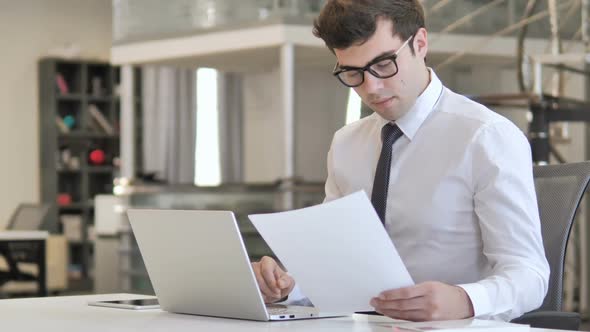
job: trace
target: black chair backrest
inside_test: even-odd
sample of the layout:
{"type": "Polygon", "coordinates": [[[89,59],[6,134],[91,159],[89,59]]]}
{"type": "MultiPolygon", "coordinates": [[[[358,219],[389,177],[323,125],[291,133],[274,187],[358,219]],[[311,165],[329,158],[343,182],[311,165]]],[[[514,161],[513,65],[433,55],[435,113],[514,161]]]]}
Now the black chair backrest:
{"type": "Polygon", "coordinates": [[[43,226],[48,214],[50,208],[50,204],[37,204],[21,203],[17,208],[11,217],[7,226],[7,230],[40,230],[43,226]]]}
{"type": "Polygon", "coordinates": [[[549,280],[548,292],[539,310],[562,311],[563,279],[566,250],[569,237],[577,211],[590,179],[590,162],[540,166],[534,166],[534,178],[538,202],[544,247],[551,273],[549,280]]]}

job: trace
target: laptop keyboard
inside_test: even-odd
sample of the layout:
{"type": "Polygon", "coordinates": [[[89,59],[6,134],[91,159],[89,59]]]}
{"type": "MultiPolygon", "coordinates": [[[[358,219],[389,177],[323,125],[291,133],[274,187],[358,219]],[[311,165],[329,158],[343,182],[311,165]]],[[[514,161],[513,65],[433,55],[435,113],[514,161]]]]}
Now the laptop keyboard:
{"type": "Polygon", "coordinates": [[[283,307],[268,307],[267,309],[269,314],[272,315],[277,315],[288,314],[293,313],[293,310],[291,308],[283,307]]]}
{"type": "Polygon", "coordinates": [[[286,314],[293,315],[302,314],[309,315],[315,311],[314,307],[294,306],[289,306],[273,304],[271,305],[267,305],[267,310],[270,315],[288,315],[286,314]]]}

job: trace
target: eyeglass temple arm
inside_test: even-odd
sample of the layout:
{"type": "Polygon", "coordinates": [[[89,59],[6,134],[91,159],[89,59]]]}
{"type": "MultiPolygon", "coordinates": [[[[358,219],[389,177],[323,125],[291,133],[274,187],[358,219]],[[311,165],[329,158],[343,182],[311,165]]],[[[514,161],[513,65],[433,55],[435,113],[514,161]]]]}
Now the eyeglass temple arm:
{"type": "Polygon", "coordinates": [[[339,65],[338,60],[335,64],[334,68],[333,69],[333,73],[335,73],[338,68],[339,65]]]}

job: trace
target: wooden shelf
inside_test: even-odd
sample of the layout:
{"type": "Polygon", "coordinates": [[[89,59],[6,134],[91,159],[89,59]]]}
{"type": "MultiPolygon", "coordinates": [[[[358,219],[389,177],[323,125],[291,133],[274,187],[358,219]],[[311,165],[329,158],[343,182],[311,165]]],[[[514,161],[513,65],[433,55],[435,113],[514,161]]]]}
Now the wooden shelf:
{"type": "Polygon", "coordinates": [[[58,101],[77,101],[81,102],[83,98],[83,94],[73,93],[71,94],[64,94],[66,95],[58,94],[57,97],[56,97],[58,101]]]}
{"type": "MultiPolygon", "coordinates": [[[[93,224],[94,212],[94,196],[101,194],[112,194],[113,178],[120,169],[112,165],[111,160],[120,156],[120,134],[105,134],[105,130],[109,130],[109,124],[115,131],[121,115],[120,99],[115,90],[121,83],[120,69],[110,63],[92,60],[74,59],[43,58],[39,62],[39,128],[41,183],[41,201],[55,204],[59,193],[69,193],[75,201],[71,204],[58,207],[52,211],[47,223],[52,233],[61,230],[60,215],[67,214],[74,214],[81,219],[81,233],[88,234],[87,227],[93,224]],[[95,165],[89,162],[90,153],[97,148],[103,150],[107,161],[103,164],[95,165]],[[95,105],[100,115],[89,110],[89,105],[95,105]],[[63,123],[57,122],[61,118],[63,123]]],[[[84,238],[79,243],[69,245],[70,260],[69,264],[79,266],[84,279],[90,275],[94,244],[89,239],[84,238]]]]}
{"type": "Polygon", "coordinates": [[[90,103],[106,103],[111,102],[116,100],[118,99],[113,96],[92,96],[92,95],[87,98],[89,104],[90,103]]]}
{"type": "Polygon", "coordinates": [[[113,166],[88,166],[88,173],[93,173],[95,174],[100,173],[112,173],[118,171],[118,168],[113,166]]]}
{"type": "Polygon", "coordinates": [[[68,277],[68,290],[74,292],[91,292],[93,291],[94,283],[92,279],[90,278],[74,278],[68,277]]]}
{"type": "Polygon", "coordinates": [[[73,169],[61,168],[63,169],[59,169],[56,171],[60,174],[77,174],[81,173],[81,169],[73,169]]]}
{"type": "Polygon", "coordinates": [[[77,203],[73,203],[66,205],[59,205],[58,207],[60,211],[69,210],[82,210],[88,207],[89,206],[85,203],[75,202],[77,203]]]}
{"type": "Polygon", "coordinates": [[[110,135],[106,134],[89,132],[85,132],[76,130],[69,133],[63,133],[58,135],[59,140],[60,139],[119,139],[119,134],[110,135]]]}

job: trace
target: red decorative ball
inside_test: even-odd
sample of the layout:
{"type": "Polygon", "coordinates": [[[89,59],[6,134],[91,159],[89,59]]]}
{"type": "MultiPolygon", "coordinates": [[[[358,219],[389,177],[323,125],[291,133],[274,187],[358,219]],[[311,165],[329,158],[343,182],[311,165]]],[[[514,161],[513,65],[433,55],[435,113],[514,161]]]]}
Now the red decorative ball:
{"type": "Polygon", "coordinates": [[[70,194],[66,193],[59,193],[57,197],[57,202],[59,206],[64,206],[68,205],[72,203],[72,197],[70,194]]]}
{"type": "Polygon", "coordinates": [[[91,151],[89,156],[90,162],[96,165],[103,164],[105,161],[105,155],[104,151],[99,149],[96,149],[91,151]]]}

